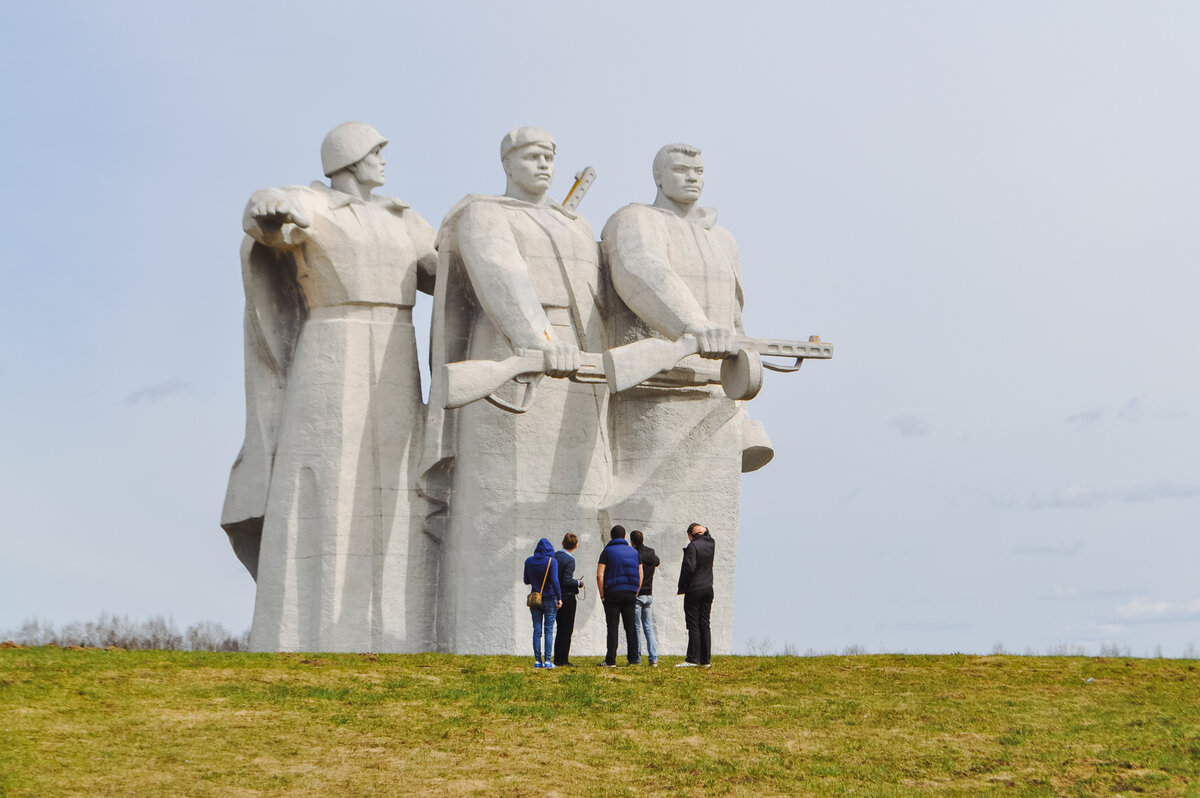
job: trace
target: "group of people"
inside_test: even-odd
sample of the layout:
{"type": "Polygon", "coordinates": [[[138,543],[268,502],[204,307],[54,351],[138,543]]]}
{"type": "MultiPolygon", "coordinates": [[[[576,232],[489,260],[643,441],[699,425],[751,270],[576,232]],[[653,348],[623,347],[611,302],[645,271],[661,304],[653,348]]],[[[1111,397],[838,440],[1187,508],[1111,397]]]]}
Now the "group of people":
{"type": "MultiPolygon", "coordinates": [[[[600,667],[615,667],[619,640],[618,624],[624,626],[628,665],[641,665],[644,650],[651,668],[658,666],[658,647],[654,629],[653,592],[654,572],[662,562],[653,548],[646,546],[642,530],[632,530],[627,541],[625,527],[615,524],[610,531],[610,541],[601,552],[596,571],[597,592],[604,609],[606,625],[606,655],[600,667]]],[[[523,582],[530,586],[528,604],[533,626],[534,668],[574,667],[569,657],[576,616],[578,596],[583,590],[585,580],[575,577],[577,536],[569,532],[563,538],[561,550],[555,551],[548,538],[539,539],[533,555],[524,560],[523,582]]],[[[684,596],[683,608],[688,637],[685,659],[675,667],[712,667],[711,609],[714,600],[713,571],[716,544],[708,528],[693,522],[687,527],[688,544],[684,550],[677,593],[684,596]]]]}
{"type": "MultiPolygon", "coordinates": [[[[349,122],[332,129],[320,148],[326,182],[254,191],[243,215],[242,275],[246,293],[246,438],[232,471],[221,522],[237,554],[258,583],[250,646],[255,650],[510,653],[523,646],[524,622],[514,600],[514,567],[548,530],[574,529],[580,553],[598,555],[604,531],[617,523],[645,529],[679,528],[698,516],[722,530],[725,555],[714,579],[720,591],[732,591],[740,476],[771,460],[764,429],[721,390],[721,360],[734,354],[742,334],[742,285],[736,245],[711,209],[698,205],[705,179],[699,148],[668,144],[654,158],[655,200],[621,207],[605,224],[599,241],[574,205],[549,197],[558,145],[545,129],[516,127],[499,142],[506,189],[502,195],[469,194],[450,210],[436,231],[404,201],[372,193],[385,182],[387,139],[365,122],[349,122]],[[610,393],[598,365],[606,351],[646,339],[677,343],[687,337],[693,353],[627,391],[610,393]],[[432,294],[429,402],[422,400],[412,308],[418,291],[432,294]],[[534,364],[513,379],[487,382],[501,365],[515,359],[534,364]]],[[[617,587],[597,583],[609,626],[607,659],[612,661],[615,620],[631,611],[651,631],[646,653],[656,663],[649,577],[636,578],[609,542],[601,566],[617,587]]],[[[689,663],[708,664],[707,603],[688,597],[689,663]]],[[[574,590],[553,563],[543,574],[560,629],[571,629],[574,590]]],[[[732,605],[724,600],[717,609],[718,648],[731,646],[732,605]]],[[[674,619],[664,623],[658,637],[681,647],[683,631],[674,619]]],[[[549,664],[566,663],[571,634],[560,632],[564,656],[540,655],[549,664]]],[[[580,642],[598,650],[600,641],[588,630],[580,642]]]]}

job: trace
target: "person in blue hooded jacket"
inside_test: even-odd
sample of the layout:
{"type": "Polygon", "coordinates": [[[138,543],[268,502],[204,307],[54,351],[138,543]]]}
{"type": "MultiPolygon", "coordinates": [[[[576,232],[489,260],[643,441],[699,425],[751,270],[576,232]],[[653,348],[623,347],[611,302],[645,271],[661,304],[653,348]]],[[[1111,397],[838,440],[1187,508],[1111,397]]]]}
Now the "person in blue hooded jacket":
{"type": "Polygon", "coordinates": [[[556,612],[563,605],[558,573],[558,564],[554,557],[554,548],[548,539],[543,537],[537,544],[533,555],[525,560],[523,582],[531,586],[531,592],[541,592],[541,605],[529,607],[532,619],[533,631],[532,640],[535,659],[534,668],[556,668],[552,661],[556,612]],[[544,632],[544,648],[542,640],[544,632]]]}

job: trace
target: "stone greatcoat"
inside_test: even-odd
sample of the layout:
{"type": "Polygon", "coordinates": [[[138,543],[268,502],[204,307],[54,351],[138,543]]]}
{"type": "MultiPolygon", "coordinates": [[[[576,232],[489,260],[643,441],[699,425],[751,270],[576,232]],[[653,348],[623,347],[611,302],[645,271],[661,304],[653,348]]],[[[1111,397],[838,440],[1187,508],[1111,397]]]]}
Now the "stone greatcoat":
{"type": "MultiPolygon", "coordinates": [[[[528,621],[521,587],[511,577],[538,539],[574,530],[581,540],[576,556],[588,561],[602,549],[597,509],[609,475],[603,425],[606,395],[603,385],[583,384],[564,379],[540,378],[526,412],[517,415],[481,400],[455,410],[441,410],[445,390],[441,364],[466,360],[499,360],[548,340],[574,343],[583,351],[602,352],[601,314],[595,299],[599,289],[598,247],[585,219],[554,204],[536,205],[512,198],[470,195],[449,212],[438,235],[438,275],[434,301],[431,353],[432,378],[421,487],[434,506],[428,529],[442,542],[436,637],[441,650],[473,654],[512,654],[528,646],[528,621]]],[[[520,405],[526,386],[511,383],[497,392],[503,402],[520,405]]],[[[600,626],[585,619],[594,610],[580,608],[580,630],[600,626]]],[[[584,634],[583,645],[594,650],[600,645],[597,627],[590,642],[584,634]]]]}
{"type": "Polygon", "coordinates": [[[257,592],[250,647],[267,651],[417,651],[431,648],[436,547],[420,532],[424,510],[410,479],[421,446],[423,407],[411,310],[419,282],[429,291],[435,265],[433,229],[404,203],[383,196],[367,202],[317,183],[278,190],[312,223],[308,226],[263,224],[246,213],[243,270],[247,301],[246,324],[247,435],[232,471],[222,521],[240,558],[256,578],[257,592]]]}

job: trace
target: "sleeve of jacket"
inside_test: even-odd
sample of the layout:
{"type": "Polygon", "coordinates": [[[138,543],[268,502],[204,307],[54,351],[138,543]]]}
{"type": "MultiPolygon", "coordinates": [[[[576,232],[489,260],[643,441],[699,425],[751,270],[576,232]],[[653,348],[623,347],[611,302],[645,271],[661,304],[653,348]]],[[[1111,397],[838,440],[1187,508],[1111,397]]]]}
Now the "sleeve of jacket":
{"type": "Polygon", "coordinates": [[[561,600],[562,594],[559,576],[559,569],[557,560],[551,555],[549,565],[550,571],[545,594],[555,600],[561,600]]]}
{"type": "Polygon", "coordinates": [[[684,594],[690,585],[696,566],[696,551],[694,545],[690,544],[684,550],[684,554],[678,584],[678,594],[684,594]]]}

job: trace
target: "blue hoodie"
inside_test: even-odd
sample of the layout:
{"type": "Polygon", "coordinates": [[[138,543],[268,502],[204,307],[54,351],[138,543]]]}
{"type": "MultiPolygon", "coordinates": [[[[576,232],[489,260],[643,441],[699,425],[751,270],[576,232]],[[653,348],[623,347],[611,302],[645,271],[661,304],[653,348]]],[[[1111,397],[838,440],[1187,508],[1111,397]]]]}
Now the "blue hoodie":
{"type": "Polygon", "coordinates": [[[558,562],[553,558],[554,548],[548,539],[542,537],[536,545],[534,555],[525,560],[523,583],[531,585],[531,591],[540,590],[543,596],[543,604],[550,602],[555,603],[562,598],[558,574],[558,562]],[[545,573],[549,562],[549,574],[545,573]],[[545,578],[545,586],[541,587],[545,578]]]}

